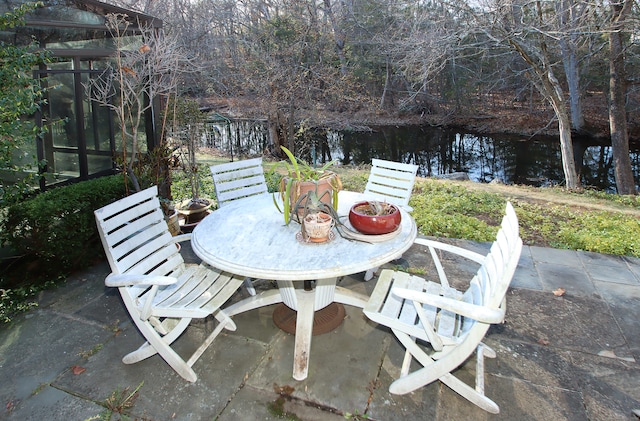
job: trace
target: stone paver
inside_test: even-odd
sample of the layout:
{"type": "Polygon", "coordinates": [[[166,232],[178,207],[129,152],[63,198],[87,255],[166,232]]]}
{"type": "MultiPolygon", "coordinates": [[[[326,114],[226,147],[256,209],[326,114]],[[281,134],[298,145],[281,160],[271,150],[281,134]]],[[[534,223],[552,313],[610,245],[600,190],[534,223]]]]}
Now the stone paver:
{"type": "MultiPolygon", "coordinates": [[[[640,259],[524,246],[522,258],[507,297],[506,323],[492,327],[484,341],[497,352],[497,359],[486,359],[486,393],[502,408],[499,416],[490,415],[470,404],[438,381],[407,395],[391,395],[387,387],[399,374],[404,351],[390,331],[367,320],[359,309],[348,307],[345,321],[332,332],[312,338],[309,378],[300,382],[292,379],[293,336],[278,329],[272,322],[273,305],[236,316],[237,331],[223,333],[193,366],[200,379],[194,383],[185,382],[158,355],[129,366],[121,362],[123,355],[141,345],[142,339],[124,310],[116,290],[103,287],[108,267],[103,263],[70,278],[66,286],[43,294],[38,308],[17,318],[12,325],[0,327],[0,420],[84,420],[106,414],[106,401],[119,392],[140,389],[127,412],[132,418],[148,420],[186,420],[217,419],[221,421],[259,419],[339,420],[352,413],[352,419],[390,420],[411,419],[442,420],[585,420],[635,420],[632,410],[640,409],[639,366],[640,350],[640,259]],[[552,291],[564,287],[566,294],[558,297],[552,291]]],[[[196,321],[176,343],[177,351],[186,355],[196,347],[213,325],[212,321],[196,321]]],[[[412,247],[398,264],[424,268],[427,278],[432,267],[419,248],[412,247]]],[[[461,286],[473,264],[445,258],[444,265],[453,274],[452,283],[461,286]]],[[[365,294],[372,290],[376,281],[362,282],[362,273],[343,278],[339,284],[365,294]]],[[[456,376],[472,381],[475,371],[475,357],[456,370],[456,376]]],[[[456,242],[486,253],[486,243],[456,242]]],[[[273,288],[273,283],[258,280],[258,289],[273,288]]],[[[234,299],[244,298],[243,290],[234,299]]]]}

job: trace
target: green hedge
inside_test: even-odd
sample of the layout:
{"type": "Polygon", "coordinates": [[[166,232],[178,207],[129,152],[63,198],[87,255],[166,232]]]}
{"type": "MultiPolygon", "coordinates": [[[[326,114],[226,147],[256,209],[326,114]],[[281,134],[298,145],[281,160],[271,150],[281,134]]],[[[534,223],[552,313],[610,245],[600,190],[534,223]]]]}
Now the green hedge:
{"type": "Polygon", "coordinates": [[[8,246],[20,256],[20,260],[30,262],[26,265],[20,265],[22,281],[31,284],[55,280],[67,275],[73,270],[83,268],[88,266],[104,255],[97,231],[93,211],[125,196],[125,186],[121,174],[92,180],[53,189],[6,209],[6,213],[0,220],[0,243],[4,246],[8,246]]]}

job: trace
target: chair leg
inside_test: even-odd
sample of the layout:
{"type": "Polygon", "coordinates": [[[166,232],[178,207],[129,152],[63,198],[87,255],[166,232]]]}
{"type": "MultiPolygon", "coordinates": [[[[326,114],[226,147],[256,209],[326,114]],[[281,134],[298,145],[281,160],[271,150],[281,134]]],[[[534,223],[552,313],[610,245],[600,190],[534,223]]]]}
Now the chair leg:
{"type": "Polygon", "coordinates": [[[401,369],[400,377],[402,377],[406,376],[409,372],[411,363],[413,359],[411,354],[409,351],[405,351],[405,353],[401,369]]]}
{"type": "MultiPolygon", "coordinates": [[[[152,356],[158,353],[157,349],[147,341],[136,350],[124,356],[122,360],[124,364],[131,364],[136,363],[152,356]]],[[[192,319],[190,318],[182,318],[178,323],[170,332],[163,336],[159,336],[156,330],[151,327],[153,330],[152,334],[156,336],[168,346],[170,346],[186,329],[189,325],[192,319]]],[[[147,323],[140,321],[142,322],[136,324],[145,338],[148,339],[146,334],[142,330],[144,325],[144,330],[147,331],[147,323]]]]}
{"type": "Polygon", "coordinates": [[[254,280],[251,278],[245,278],[244,281],[244,285],[247,290],[247,291],[251,296],[255,296],[256,295],[256,291],[252,281],[254,280]]]}
{"type": "Polygon", "coordinates": [[[192,369],[169,345],[176,340],[189,324],[191,319],[182,319],[176,328],[162,338],[150,323],[145,322],[141,320],[135,322],[142,335],[147,339],[147,343],[137,350],[129,354],[122,359],[125,364],[130,364],[141,360],[157,353],[182,377],[189,382],[195,382],[197,379],[197,375],[192,369]]]}
{"type": "Polygon", "coordinates": [[[371,280],[377,271],[378,271],[379,267],[375,267],[366,271],[364,276],[364,280],[367,281],[371,280]]]}
{"type": "MultiPolygon", "coordinates": [[[[210,345],[213,341],[218,335],[226,326],[227,322],[225,321],[220,321],[217,325],[213,331],[194,353],[189,359],[186,363],[191,368],[193,365],[210,345]]],[[[228,321],[231,321],[231,319],[227,318],[228,321]]],[[[233,330],[235,330],[235,323],[233,330]]]]}
{"type": "Polygon", "coordinates": [[[482,393],[480,393],[468,385],[449,373],[439,379],[450,388],[469,401],[484,410],[495,415],[499,413],[499,408],[497,404],[482,393]]]}
{"type": "Polygon", "coordinates": [[[217,320],[219,325],[223,325],[220,327],[228,330],[235,331],[237,328],[236,324],[226,312],[227,311],[218,310],[220,311],[216,311],[213,315],[216,320],[217,320]]]}
{"type": "MultiPolygon", "coordinates": [[[[492,349],[481,343],[477,349],[476,380],[476,388],[471,387],[454,376],[449,372],[450,364],[444,365],[442,360],[435,361],[425,353],[411,337],[397,330],[393,330],[400,341],[405,347],[408,353],[424,367],[394,381],[389,388],[390,393],[397,394],[406,394],[425,386],[436,380],[439,380],[464,398],[487,412],[495,414],[499,413],[499,408],[497,404],[484,395],[484,356],[493,358],[496,354],[492,349]],[[482,381],[478,383],[478,377],[482,377],[482,381]]],[[[403,362],[403,372],[407,357],[405,353],[405,362],[403,362]]]]}
{"type": "Polygon", "coordinates": [[[485,379],[484,372],[484,357],[492,358],[496,358],[497,355],[494,350],[487,346],[483,343],[480,343],[477,348],[476,355],[477,355],[476,374],[476,391],[484,396],[484,383],[485,379]]]}
{"type": "Polygon", "coordinates": [[[409,393],[435,381],[441,376],[449,372],[440,365],[440,370],[432,370],[435,365],[435,361],[424,352],[411,336],[407,335],[402,332],[392,329],[394,333],[406,350],[401,371],[402,376],[391,384],[389,390],[393,394],[404,394],[409,393]],[[411,360],[410,356],[424,367],[408,374],[408,372],[411,360]]]}

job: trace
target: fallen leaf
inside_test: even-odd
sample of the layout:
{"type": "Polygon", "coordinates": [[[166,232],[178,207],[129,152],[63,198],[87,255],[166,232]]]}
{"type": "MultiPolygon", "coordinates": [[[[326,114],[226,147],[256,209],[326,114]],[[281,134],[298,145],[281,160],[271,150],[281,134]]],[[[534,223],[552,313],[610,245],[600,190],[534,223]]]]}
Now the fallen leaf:
{"type": "Polygon", "coordinates": [[[81,374],[86,371],[86,368],[79,366],[75,365],[71,367],[72,371],[74,375],[78,375],[81,374]]]}
{"type": "Polygon", "coordinates": [[[540,344],[544,346],[546,346],[550,343],[549,342],[547,339],[541,338],[537,341],[538,343],[539,344],[540,344]]]}
{"type": "Polygon", "coordinates": [[[283,396],[290,396],[294,393],[295,389],[292,386],[288,385],[280,386],[276,384],[274,384],[274,391],[280,395],[283,396]]]}
{"type": "Polygon", "coordinates": [[[121,69],[123,72],[132,76],[136,76],[136,72],[132,69],[126,66],[122,66],[121,69]]]}
{"type": "Polygon", "coordinates": [[[560,287],[553,291],[553,294],[558,297],[563,296],[566,292],[566,290],[565,289],[560,287]]]}

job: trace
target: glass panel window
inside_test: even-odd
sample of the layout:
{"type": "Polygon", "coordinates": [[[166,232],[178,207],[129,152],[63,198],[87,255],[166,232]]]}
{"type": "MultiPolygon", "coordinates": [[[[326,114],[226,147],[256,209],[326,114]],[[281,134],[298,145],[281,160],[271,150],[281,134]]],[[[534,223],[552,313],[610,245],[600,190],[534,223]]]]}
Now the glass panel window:
{"type": "MultiPolygon", "coordinates": [[[[45,74],[45,82],[48,87],[47,96],[47,102],[43,110],[43,124],[48,129],[43,138],[43,150],[48,172],[55,174],[60,179],[80,177],[79,135],[78,130],[78,120],[76,115],[75,100],[74,77],[73,72],[70,70],[63,73],[51,73],[45,74]]],[[[72,67],[72,62],[61,62],[51,66],[57,71],[66,70],[72,67]]]]}
{"type": "MultiPolygon", "coordinates": [[[[46,181],[41,186],[49,185],[72,178],[84,178],[113,169],[113,154],[126,146],[131,156],[131,139],[118,139],[122,134],[113,112],[108,108],[91,101],[85,87],[90,77],[100,74],[115,51],[114,41],[105,25],[107,13],[122,12],[121,8],[104,3],[75,0],[47,0],[44,5],[25,16],[26,25],[0,31],[0,41],[21,45],[28,45],[34,40],[41,46],[51,51],[56,61],[47,65],[47,70],[35,69],[47,90],[47,101],[36,115],[37,122],[46,128],[46,133],[32,145],[16,151],[13,162],[25,164],[34,157],[47,163],[46,181]]],[[[163,22],[132,11],[130,15],[131,23],[130,32],[120,40],[125,49],[137,49],[140,45],[140,37],[137,33],[138,22],[161,26],[163,22]]],[[[142,121],[138,133],[139,148],[142,153],[147,150],[147,129],[153,130],[142,121]]],[[[0,0],[0,13],[12,10],[26,0],[0,0]]]]}
{"type": "Polygon", "coordinates": [[[100,156],[88,155],[88,161],[89,175],[91,175],[110,170],[113,168],[113,161],[111,156],[100,156]]]}
{"type": "Polygon", "coordinates": [[[48,91],[49,114],[48,120],[51,124],[51,134],[53,147],[64,148],[71,148],[77,151],[78,143],[78,138],[76,113],[74,107],[75,94],[73,73],[57,73],[48,75],[49,93],[48,91]]]}
{"type": "Polygon", "coordinates": [[[105,25],[105,17],[100,15],[86,11],[80,10],[75,7],[71,7],[67,5],[63,5],[60,3],[67,3],[71,4],[73,2],[49,2],[46,6],[35,10],[33,14],[33,19],[51,22],[62,22],[89,25],[105,25]]]}
{"type": "MultiPolygon", "coordinates": [[[[84,127],[88,160],[88,169],[89,175],[108,170],[112,168],[112,156],[115,146],[112,142],[112,136],[113,126],[112,115],[109,109],[91,100],[88,95],[83,95],[84,127]]],[[[87,86],[90,76],[88,73],[81,74],[83,86],[87,86]]]]}
{"type": "Polygon", "coordinates": [[[100,31],[89,31],[81,29],[57,28],[48,28],[45,30],[51,33],[47,38],[51,39],[44,43],[44,47],[51,50],[62,49],[90,49],[113,50],[115,49],[113,40],[109,38],[105,39],[108,30],[100,31]],[[95,37],[95,39],[90,38],[95,37]]]}

